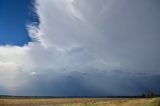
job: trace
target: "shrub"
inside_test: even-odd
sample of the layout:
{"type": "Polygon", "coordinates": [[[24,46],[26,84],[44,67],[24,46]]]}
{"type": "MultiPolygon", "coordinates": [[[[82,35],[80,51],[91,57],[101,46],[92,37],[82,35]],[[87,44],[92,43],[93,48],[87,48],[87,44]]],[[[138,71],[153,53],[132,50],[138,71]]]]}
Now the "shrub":
{"type": "Polygon", "coordinates": [[[148,91],[142,94],[142,96],[146,98],[152,98],[156,96],[154,92],[150,91],[148,91]]]}

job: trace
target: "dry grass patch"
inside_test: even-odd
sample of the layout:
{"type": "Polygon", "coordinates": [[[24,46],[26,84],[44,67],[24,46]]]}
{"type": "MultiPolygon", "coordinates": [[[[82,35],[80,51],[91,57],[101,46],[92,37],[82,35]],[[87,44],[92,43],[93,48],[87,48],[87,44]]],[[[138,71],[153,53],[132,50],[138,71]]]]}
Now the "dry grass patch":
{"type": "Polygon", "coordinates": [[[160,98],[146,99],[139,99],[135,98],[130,99],[126,98],[118,98],[114,99],[110,98],[56,98],[54,99],[0,99],[0,106],[160,106],[160,98]]]}

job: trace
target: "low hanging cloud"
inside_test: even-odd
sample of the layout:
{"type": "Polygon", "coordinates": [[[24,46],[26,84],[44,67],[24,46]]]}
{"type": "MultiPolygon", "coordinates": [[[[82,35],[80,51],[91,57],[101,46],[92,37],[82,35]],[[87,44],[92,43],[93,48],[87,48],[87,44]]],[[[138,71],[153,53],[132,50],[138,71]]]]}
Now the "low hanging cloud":
{"type": "Polygon", "coordinates": [[[117,0],[41,0],[36,0],[35,7],[35,12],[39,17],[40,25],[31,24],[27,25],[28,32],[33,41],[22,47],[6,45],[8,46],[0,46],[0,93],[3,93],[15,95],[39,95],[62,96],[88,96],[92,95],[96,96],[113,95],[139,95],[146,90],[153,90],[158,93],[160,93],[160,86],[157,84],[160,79],[160,46],[159,48],[160,32],[159,28],[160,26],[160,17],[159,8],[157,4],[160,1],[156,0],[153,1],[147,0],[136,1],[124,0],[119,1],[117,0]]]}

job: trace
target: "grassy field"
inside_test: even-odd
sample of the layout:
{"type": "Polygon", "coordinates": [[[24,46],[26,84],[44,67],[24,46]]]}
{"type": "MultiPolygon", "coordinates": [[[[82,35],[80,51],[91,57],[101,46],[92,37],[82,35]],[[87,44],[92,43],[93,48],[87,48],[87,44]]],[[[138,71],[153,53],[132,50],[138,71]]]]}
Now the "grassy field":
{"type": "Polygon", "coordinates": [[[18,98],[20,99],[12,98],[1,98],[0,101],[0,106],[160,106],[160,98],[145,99],[137,98],[61,98],[45,99],[41,98],[37,99],[36,98],[32,99],[18,98]]]}

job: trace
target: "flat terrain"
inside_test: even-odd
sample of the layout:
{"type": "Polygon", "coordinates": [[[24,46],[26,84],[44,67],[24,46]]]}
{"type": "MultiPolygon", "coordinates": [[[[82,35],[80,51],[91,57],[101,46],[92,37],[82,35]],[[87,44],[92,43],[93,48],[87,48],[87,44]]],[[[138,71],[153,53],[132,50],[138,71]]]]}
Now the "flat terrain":
{"type": "Polygon", "coordinates": [[[39,99],[33,98],[4,98],[0,98],[0,106],[160,106],[160,98],[145,99],[141,98],[54,98],[48,99],[50,98],[37,98],[39,99]]]}

